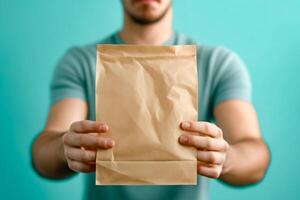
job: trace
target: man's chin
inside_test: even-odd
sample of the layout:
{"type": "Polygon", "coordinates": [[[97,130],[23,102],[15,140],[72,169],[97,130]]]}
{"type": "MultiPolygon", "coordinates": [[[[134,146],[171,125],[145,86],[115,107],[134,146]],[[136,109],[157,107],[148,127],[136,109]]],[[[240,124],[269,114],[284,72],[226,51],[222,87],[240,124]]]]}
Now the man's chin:
{"type": "Polygon", "coordinates": [[[159,15],[158,17],[150,16],[144,16],[142,17],[136,17],[135,19],[136,23],[137,21],[141,24],[147,25],[148,24],[152,24],[157,22],[160,21],[159,15]]]}
{"type": "Polygon", "coordinates": [[[130,16],[131,20],[138,24],[143,25],[148,25],[153,24],[161,20],[160,19],[159,17],[140,16],[130,16]]]}
{"type": "Polygon", "coordinates": [[[158,22],[164,18],[168,11],[168,9],[167,8],[164,12],[159,14],[153,12],[156,12],[153,10],[144,10],[142,14],[138,15],[135,15],[131,13],[127,12],[128,15],[130,16],[131,20],[138,24],[143,25],[148,25],[153,24],[157,22],[158,22]]]}

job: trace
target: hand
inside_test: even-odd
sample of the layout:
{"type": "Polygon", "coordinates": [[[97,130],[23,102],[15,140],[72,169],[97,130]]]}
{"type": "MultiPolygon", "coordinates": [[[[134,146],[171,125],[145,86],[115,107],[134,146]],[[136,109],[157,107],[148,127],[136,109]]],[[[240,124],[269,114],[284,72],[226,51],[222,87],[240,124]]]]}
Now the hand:
{"type": "Polygon", "coordinates": [[[64,134],[62,138],[63,142],[64,151],[64,155],[70,169],[77,172],[94,172],[95,170],[96,153],[98,148],[105,149],[112,148],[114,145],[114,141],[110,138],[104,137],[98,133],[104,133],[108,131],[108,127],[105,123],[90,121],[84,120],[86,121],[81,121],[73,123],[70,128],[69,131],[64,134]]]}
{"type": "Polygon", "coordinates": [[[186,131],[197,133],[198,134],[185,134],[179,137],[179,141],[182,145],[191,146],[197,148],[197,161],[198,159],[197,170],[198,174],[201,175],[212,178],[218,178],[221,174],[226,158],[226,154],[229,146],[227,142],[223,139],[223,135],[222,130],[212,123],[204,122],[188,121],[190,122],[182,122],[180,125],[181,128],[186,131]]]}

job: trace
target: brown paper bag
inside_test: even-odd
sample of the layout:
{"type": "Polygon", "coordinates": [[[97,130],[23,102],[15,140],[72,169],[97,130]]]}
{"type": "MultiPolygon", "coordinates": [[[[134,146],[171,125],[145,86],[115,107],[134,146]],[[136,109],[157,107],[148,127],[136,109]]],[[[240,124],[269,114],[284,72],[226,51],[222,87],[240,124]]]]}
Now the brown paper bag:
{"type": "Polygon", "coordinates": [[[98,149],[96,163],[96,185],[146,185],[151,184],[160,185],[197,184],[197,170],[196,149],[179,145],[178,137],[187,132],[180,130],[179,123],[184,120],[197,120],[197,84],[196,47],[191,45],[179,46],[147,46],[125,45],[97,45],[96,96],[96,120],[107,122],[109,129],[108,133],[103,133],[115,140],[116,144],[114,148],[107,150],[98,149]]]}

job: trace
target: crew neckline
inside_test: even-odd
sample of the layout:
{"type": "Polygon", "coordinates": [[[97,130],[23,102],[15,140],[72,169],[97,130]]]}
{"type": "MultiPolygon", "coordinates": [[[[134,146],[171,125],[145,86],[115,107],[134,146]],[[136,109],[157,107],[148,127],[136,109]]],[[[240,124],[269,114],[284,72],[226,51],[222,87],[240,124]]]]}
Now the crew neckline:
{"type": "MultiPolygon", "coordinates": [[[[174,45],[176,44],[177,36],[178,38],[177,34],[178,36],[177,32],[172,32],[172,34],[170,38],[166,41],[161,44],[162,45],[174,45]]],[[[120,38],[119,33],[120,32],[117,32],[112,35],[112,39],[113,43],[118,44],[129,44],[127,43],[120,38]]]]}

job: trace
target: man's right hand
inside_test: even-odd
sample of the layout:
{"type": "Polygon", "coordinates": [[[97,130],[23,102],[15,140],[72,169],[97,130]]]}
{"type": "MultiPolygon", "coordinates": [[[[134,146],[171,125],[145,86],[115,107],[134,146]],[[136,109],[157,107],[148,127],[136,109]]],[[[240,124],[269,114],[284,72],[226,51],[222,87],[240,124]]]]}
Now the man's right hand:
{"type": "Polygon", "coordinates": [[[62,138],[64,150],[64,158],[68,165],[71,170],[78,172],[84,172],[86,173],[91,172],[95,172],[95,168],[96,156],[97,149],[107,149],[112,148],[115,144],[114,140],[101,134],[108,131],[108,125],[102,122],[84,120],[82,121],[74,122],[70,127],[69,131],[64,134],[62,138]]]}

